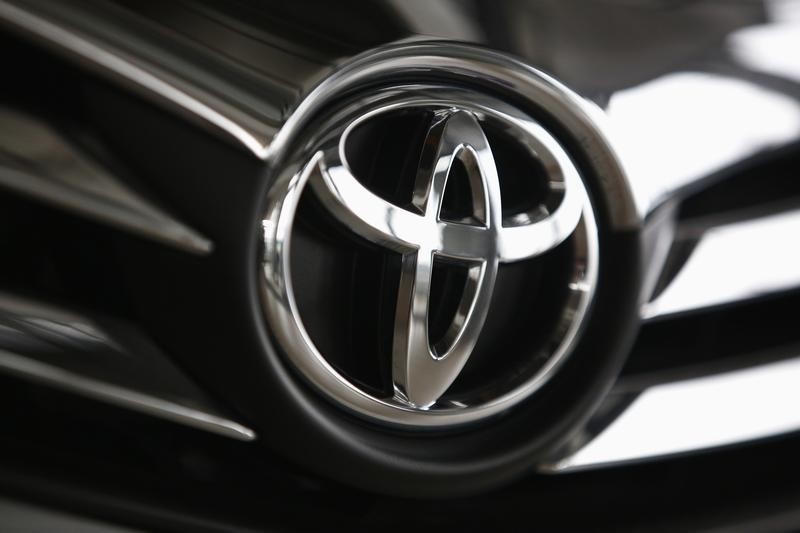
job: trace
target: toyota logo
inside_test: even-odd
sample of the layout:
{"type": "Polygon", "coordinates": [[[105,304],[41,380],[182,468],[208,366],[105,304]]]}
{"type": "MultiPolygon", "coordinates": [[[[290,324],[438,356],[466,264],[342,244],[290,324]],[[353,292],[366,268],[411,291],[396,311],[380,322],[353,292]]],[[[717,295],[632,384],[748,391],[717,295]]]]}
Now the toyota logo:
{"type": "Polygon", "coordinates": [[[591,297],[596,273],[596,230],[587,191],[576,167],[560,143],[536,121],[513,107],[485,97],[441,96],[432,88],[429,94],[409,96],[381,95],[375,102],[346,109],[321,128],[319,144],[300,167],[276,186],[265,221],[265,302],[268,314],[289,358],[307,379],[337,402],[357,412],[386,421],[416,425],[446,425],[487,416],[526,397],[541,386],[567,356],[591,297]],[[402,257],[397,288],[391,344],[392,396],[378,396],[332,366],[307,333],[292,293],[291,230],[297,205],[307,186],[344,230],[402,257]],[[572,280],[562,317],[544,353],[535,354],[535,370],[494,395],[483,393],[481,400],[443,398],[470,359],[487,320],[500,265],[539,257],[573,237],[575,249],[572,280]],[[402,109],[423,109],[429,118],[416,171],[411,202],[407,205],[394,204],[368,188],[347,161],[350,134],[362,124],[402,109]],[[499,168],[482,124],[490,122],[501,128],[545,170],[548,205],[504,218],[501,191],[504,170],[499,168]],[[454,315],[443,337],[432,342],[429,332],[430,300],[433,266],[438,259],[459,264],[466,270],[466,280],[454,315]],[[443,216],[442,207],[449,181],[457,161],[469,181],[469,205],[462,206],[469,215],[454,221],[443,216]]]}

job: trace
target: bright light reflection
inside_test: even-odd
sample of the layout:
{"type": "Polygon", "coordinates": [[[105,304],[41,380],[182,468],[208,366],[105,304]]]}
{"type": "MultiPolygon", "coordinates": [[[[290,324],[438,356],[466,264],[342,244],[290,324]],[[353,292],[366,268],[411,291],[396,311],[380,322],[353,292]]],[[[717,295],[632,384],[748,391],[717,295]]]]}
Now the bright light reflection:
{"type": "Polygon", "coordinates": [[[800,430],[800,363],[799,358],[729,373],[656,386],[643,393],[625,412],[594,440],[571,457],[556,465],[555,470],[567,470],[673,454],[746,441],[800,430]]]}
{"type": "Polygon", "coordinates": [[[636,87],[614,94],[607,109],[613,142],[629,175],[637,204],[641,212],[645,213],[667,193],[770,147],[783,145],[800,137],[800,103],[789,97],[742,80],[705,73],[685,72],[666,76],[636,87]]]}
{"type": "Polygon", "coordinates": [[[651,318],[755,297],[800,286],[800,248],[797,244],[800,233],[800,210],[787,213],[714,228],[706,232],[685,265],[666,289],[652,302],[643,306],[643,318],[651,318]]]}
{"type": "Polygon", "coordinates": [[[800,22],[793,23],[774,24],[752,27],[741,30],[729,36],[728,47],[735,60],[742,65],[754,71],[761,72],[800,82],[800,22]]]}

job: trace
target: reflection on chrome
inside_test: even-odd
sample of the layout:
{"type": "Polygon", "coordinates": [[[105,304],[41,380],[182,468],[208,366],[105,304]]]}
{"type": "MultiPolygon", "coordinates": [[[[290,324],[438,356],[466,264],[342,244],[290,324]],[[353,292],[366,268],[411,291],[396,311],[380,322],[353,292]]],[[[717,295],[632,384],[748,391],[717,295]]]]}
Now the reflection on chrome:
{"type": "Polygon", "coordinates": [[[476,344],[488,312],[499,262],[533,257],[553,248],[568,238],[578,225],[587,199],[578,173],[549,134],[536,124],[528,124],[536,154],[550,173],[549,180],[551,189],[560,193],[560,203],[552,214],[531,224],[503,227],[499,177],[490,146],[476,115],[466,111],[452,111],[442,103],[443,108],[436,110],[425,141],[412,200],[413,212],[387,202],[368,190],[351,174],[346,161],[340,161],[337,154],[344,154],[348,135],[359,122],[354,122],[320,162],[320,175],[312,177],[315,190],[335,207],[332,212],[365,238],[403,251],[394,339],[393,377],[398,399],[416,407],[430,407],[449,388],[463,367],[476,344]],[[428,334],[428,301],[434,261],[437,256],[469,264],[469,280],[454,322],[441,351],[430,345],[428,334]],[[456,159],[463,161],[470,183],[474,224],[444,220],[439,216],[448,179],[456,159]]]}
{"type": "Polygon", "coordinates": [[[686,263],[669,285],[651,302],[643,307],[642,316],[647,319],[753,298],[772,293],[800,287],[800,248],[797,244],[800,233],[800,210],[712,228],[705,232],[686,263]]]}
{"type": "MultiPolygon", "coordinates": [[[[50,45],[64,55],[114,80],[123,80],[131,88],[150,98],[203,124],[216,133],[226,137],[243,146],[258,157],[265,157],[280,114],[276,106],[259,99],[255,105],[245,106],[224,94],[241,94],[237,87],[231,85],[223,74],[187,65],[171,51],[174,41],[148,55],[157,32],[150,28],[146,46],[141,46],[134,52],[131,43],[142,42],[133,25],[115,28],[102,19],[104,23],[91,26],[92,17],[65,3],[26,3],[24,7],[0,0],[0,21],[5,23],[50,45]],[[208,86],[217,87],[216,91],[209,90],[208,86]]],[[[260,89],[274,98],[276,91],[265,84],[260,89]]],[[[95,4],[92,10],[99,11],[102,6],[95,4]]]]}
{"type": "Polygon", "coordinates": [[[749,441],[800,430],[800,362],[799,358],[722,374],[655,386],[642,393],[617,417],[584,446],[566,458],[546,467],[545,471],[560,472],[598,467],[677,454],[749,441]]]}
{"type": "Polygon", "coordinates": [[[50,386],[110,404],[140,412],[156,417],[239,440],[248,441],[255,439],[255,433],[250,429],[229,419],[218,416],[209,411],[169,400],[74,373],[58,365],[53,365],[0,349],[0,371],[12,374],[50,386]]]}
{"type": "Polygon", "coordinates": [[[213,401],[197,387],[142,334],[127,324],[106,318],[95,319],[39,302],[0,292],[0,372],[10,374],[104,402],[240,440],[253,440],[256,434],[250,429],[226,417],[213,401]]]}
{"type": "Polygon", "coordinates": [[[198,254],[208,254],[212,248],[211,241],[175,219],[127,186],[98,163],[78,149],[54,129],[33,116],[0,106],[0,187],[12,190],[71,212],[90,217],[103,223],[198,254]]]}
{"type": "Polygon", "coordinates": [[[547,130],[521,111],[493,98],[463,89],[418,85],[362,98],[336,114],[318,129],[326,133],[299,168],[291,168],[273,185],[264,222],[264,301],[266,315],[289,358],[310,382],[341,404],[362,415],[392,423],[416,426],[445,426],[477,420],[502,411],[538,390],[570,355],[594,292],[598,267],[597,232],[593,211],[580,174],[563,147],[547,130]],[[296,305],[290,272],[291,230],[299,199],[306,184],[345,226],[369,241],[404,254],[396,317],[392,358],[395,397],[378,397],[361,389],[329,364],[308,335],[296,305]],[[460,372],[480,334],[487,313],[497,264],[538,256],[574,235],[570,245],[574,251],[568,285],[569,293],[553,333],[531,369],[509,381],[505,388],[436,402],[460,372]],[[377,196],[355,178],[345,156],[348,133],[362,122],[396,110],[427,110],[436,118],[430,127],[418,173],[412,209],[401,208],[377,196]],[[547,213],[526,212],[526,224],[519,225],[502,218],[498,171],[482,125],[488,122],[508,133],[547,169],[549,192],[558,203],[547,213]],[[468,264],[469,279],[457,319],[446,336],[452,343],[445,354],[432,350],[427,335],[428,291],[434,254],[468,264]],[[442,221],[439,211],[450,166],[457,157],[465,165],[472,190],[473,223],[442,221]]]}
{"type": "Polygon", "coordinates": [[[684,72],[669,75],[613,95],[607,109],[615,146],[629,176],[638,208],[643,215],[684,187],[728,166],[742,161],[766,149],[784,145],[800,138],[800,105],[796,99],[743,80],[708,73],[684,72]]]}
{"type": "Polygon", "coordinates": [[[800,50],[800,22],[789,24],[775,24],[746,28],[731,35],[728,40],[728,44],[731,54],[738,63],[751,70],[785,78],[800,83],[800,54],[788,52],[800,50]],[[785,53],[775,53],[780,49],[785,53]]]}
{"type": "Polygon", "coordinates": [[[735,60],[743,66],[753,71],[764,73],[800,82],[800,55],[793,53],[800,49],[800,0],[766,0],[765,5],[767,12],[768,24],[752,26],[735,32],[728,36],[726,46],[735,60]]]}
{"type": "Polygon", "coordinates": [[[105,347],[117,350],[122,349],[114,340],[88,318],[49,306],[45,306],[33,301],[13,296],[9,294],[0,293],[0,342],[0,347],[8,347],[8,343],[11,338],[24,339],[30,344],[35,338],[43,342],[62,347],[72,346],[91,347],[105,347]]]}

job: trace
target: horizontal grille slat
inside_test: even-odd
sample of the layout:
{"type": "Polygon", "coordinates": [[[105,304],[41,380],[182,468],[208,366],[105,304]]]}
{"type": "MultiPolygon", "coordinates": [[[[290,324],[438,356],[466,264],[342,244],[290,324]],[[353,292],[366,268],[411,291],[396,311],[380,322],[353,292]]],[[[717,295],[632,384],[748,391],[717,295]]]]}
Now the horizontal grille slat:
{"type": "Polygon", "coordinates": [[[593,428],[582,436],[583,443],[574,447],[576,451],[543,468],[547,472],[564,472],[609,466],[742,443],[800,430],[800,387],[800,357],[741,370],[658,385],[640,393],[620,391],[607,397],[608,411],[618,404],[623,407],[593,428]]]}
{"type": "Polygon", "coordinates": [[[692,249],[682,266],[665,288],[643,307],[642,315],[645,321],[751,299],[800,287],[800,247],[796,244],[800,229],[800,210],[793,210],[784,213],[698,230],[687,224],[677,231],[676,244],[692,243],[692,249]]]}

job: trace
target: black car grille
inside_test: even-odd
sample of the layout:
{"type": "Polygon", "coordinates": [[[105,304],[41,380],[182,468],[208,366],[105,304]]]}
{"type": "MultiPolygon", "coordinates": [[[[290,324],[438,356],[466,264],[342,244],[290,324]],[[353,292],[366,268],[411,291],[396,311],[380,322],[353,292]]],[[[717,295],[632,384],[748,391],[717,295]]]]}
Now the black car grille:
{"type": "MultiPolygon", "coordinates": [[[[753,443],[657,460],[555,475],[537,473],[507,488],[481,497],[425,502],[368,494],[314,477],[248,440],[269,440],[270,435],[255,435],[239,411],[206,386],[168,331],[182,319],[163,303],[185,296],[187,306],[203,305],[197,297],[171,285],[171,280],[199,271],[223,274],[229,243],[217,230],[220,220],[235,214],[237,200],[253,191],[262,171],[260,163],[145,95],[122,84],[118,75],[64,53],[13,24],[3,1],[0,52],[9,75],[0,86],[0,349],[0,414],[0,489],[7,494],[147,528],[186,530],[312,529],[322,524],[347,524],[350,529],[397,530],[415,527],[512,527],[521,519],[563,530],[593,528],[613,530],[651,526],[655,515],[662,517],[664,529],[681,529],[753,524],[797,506],[794,461],[798,437],[791,432],[753,443]],[[91,183],[76,187],[51,179],[50,173],[75,167],[69,158],[38,165],[9,149],[11,118],[41,129],[113,178],[115,190],[96,191],[91,183]],[[25,188],[7,176],[29,172],[44,178],[42,188],[25,188]],[[88,387],[64,385],[75,376],[87,379],[88,387]],[[108,215],[103,206],[115,211],[130,210],[130,216],[108,215]]],[[[611,416],[653,386],[752,367],[798,356],[800,336],[795,315],[800,296],[796,286],[788,284],[738,300],[647,315],[612,396],[622,398],[602,407],[611,416]]],[[[682,273],[711,229],[798,213],[800,146],[791,143],[727,168],[674,194],[656,213],[669,241],[653,267],[651,300],[656,303],[682,273]]],[[[286,118],[287,108],[254,110],[260,125],[253,138],[268,139],[286,118]]],[[[366,369],[356,361],[345,361],[378,387],[386,386],[385,368],[366,369]]],[[[210,57],[188,38],[180,41],[199,66],[210,57]]],[[[304,88],[269,80],[291,102],[304,88]]],[[[117,6],[106,8],[117,17],[131,16],[144,28],[149,20],[117,6]]],[[[780,235],[782,246],[797,248],[797,235],[780,235]]],[[[336,295],[341,287],[316,287],[336,295]]],[[[371,340],[380,344],[380,323],[371,340]]],[[[379,259],[360,257],[368,267],[379,259]]],[[[361,280],[380,285],[385,278],[361,280]]],[[[310,236],[306,246],[320,247],[310,236]]],[[[602,423],[587,432],[603,432],[602,423]]]]}

